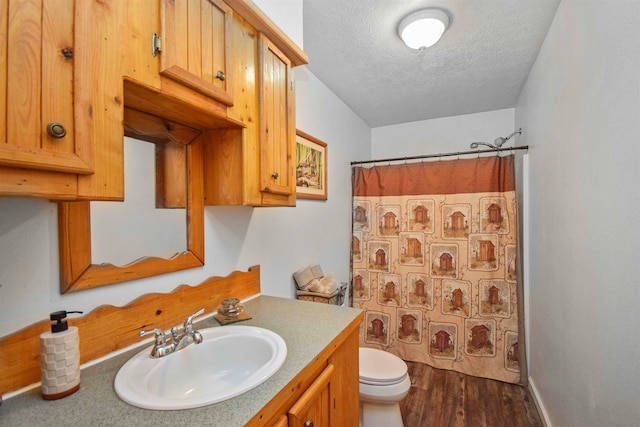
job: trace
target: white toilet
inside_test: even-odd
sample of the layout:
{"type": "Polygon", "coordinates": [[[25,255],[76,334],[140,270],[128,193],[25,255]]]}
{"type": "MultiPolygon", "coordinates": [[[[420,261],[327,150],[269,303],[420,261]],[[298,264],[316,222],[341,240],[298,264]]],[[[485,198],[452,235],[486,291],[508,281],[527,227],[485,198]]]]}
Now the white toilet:
{"type": "Polygon", "coordinates": [[[403,427],[402,417],[400,412],[399,403],[408,393],[411,385],[406,363],[398,357],[390,353],[380,350],[368,348],[359,348],[359,365],[360,423],[360,427],[403,427]]]}

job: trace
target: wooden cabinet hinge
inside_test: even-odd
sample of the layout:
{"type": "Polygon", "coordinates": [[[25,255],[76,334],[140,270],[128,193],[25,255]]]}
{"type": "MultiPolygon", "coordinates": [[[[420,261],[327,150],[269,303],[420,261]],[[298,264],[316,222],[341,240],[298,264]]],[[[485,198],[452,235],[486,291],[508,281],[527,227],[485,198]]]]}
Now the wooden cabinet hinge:
{"type": "Polygon", "coordinates": [[[162,43],[160,35],[159,37],[155,32],[153,33],[152,34],[152,55],[155,57],[158,53],[162,52],[162,43]]]}

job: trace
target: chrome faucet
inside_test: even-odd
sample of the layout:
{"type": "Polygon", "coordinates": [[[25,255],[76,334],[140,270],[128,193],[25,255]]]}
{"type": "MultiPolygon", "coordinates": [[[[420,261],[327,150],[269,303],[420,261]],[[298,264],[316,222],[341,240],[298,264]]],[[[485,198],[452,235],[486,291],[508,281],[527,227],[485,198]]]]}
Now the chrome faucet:
{"type": "Polygon", "coordinates": [[[139,336],[145,336],[153,333],[155,336],[155,343],[149,355],[153,358],[161,358],[178,351],[186,347],[192,343],[198,344],[202,342],[203,338],[200,332],[193,329],[193,318],[204,313],[204,309],[201,309],[187,317],[182,327],[175,326],[171,328],[171,336],[168,338],[164,331],[156,328],[146,331],[140,331],[139,336]]]}
{"type": "Polygon", "coordinates": [[[155,343],[151,351],[150,357],[154,358],[160,358],[165,356],[174,352],[175,348],[175,343],[171,342],[167,344],[167,339],[165,333],[161,329],[154,328],[153,330],[143,331],[138,332],[140,337],[145,336],[151,334],[155,334],[155,343]]]}
{"type": "Polygon", "coordinates": [[[193,318],[204,313],[204,309],[200,309],[199,311],[189,316],[185,321],[181,332],[179,327],[177,326],[172,327],[171,331],[172,337],[172,341],[175,345],[175,349],[173,351],[178,351],[186,347],[192,343],[199,344],[201,343],[203,339],[201,334],[198,330],[193,330],[193,318]]]}

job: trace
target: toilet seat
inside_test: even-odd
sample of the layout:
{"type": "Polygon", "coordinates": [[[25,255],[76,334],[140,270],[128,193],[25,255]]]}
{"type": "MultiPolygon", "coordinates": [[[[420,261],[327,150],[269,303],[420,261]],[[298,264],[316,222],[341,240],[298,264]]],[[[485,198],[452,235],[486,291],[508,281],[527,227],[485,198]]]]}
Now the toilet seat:
{"type": "Polygon", "coordinates": [[[370,403],[372,402],[382,404],[394,404],[402,400],[409,392],[411,385],[411,381],[408,375],[397,384],[379,386],[381,385],[372,385],[361,382],[359,384],[359,399],[361,403],[370,403]]]}
{"type": "Polygon", "coordinates": [[[390,353],[380,350],[368,348],[359,348],[359,361],[360,365],[359,370],[360,383],[377,386],[386,386],[398,384],[404,381],[407,376],[407,365],[402,359],[390,353]]]}

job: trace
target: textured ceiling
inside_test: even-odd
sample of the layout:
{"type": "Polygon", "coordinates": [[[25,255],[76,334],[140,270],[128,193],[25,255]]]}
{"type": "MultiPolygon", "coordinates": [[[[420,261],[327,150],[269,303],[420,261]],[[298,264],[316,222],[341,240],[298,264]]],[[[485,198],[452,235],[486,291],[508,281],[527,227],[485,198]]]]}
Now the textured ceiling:
{"type": "Polygon", "coordinates": [[[304,49],[309,57],[308,68],[370,126],[374,127],[513,107],[528,75],[550,25],[560,0],[303,0],[304,29],[304,49]],[[450,16],[450,26],[437,44],[422,52],[407,48],[397,34],[398,24],[405,15],[425,7],[438,7],[450,16]]]}

